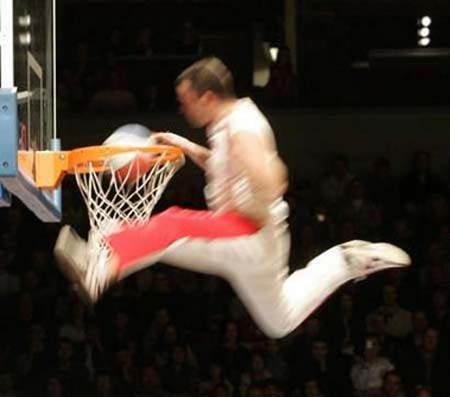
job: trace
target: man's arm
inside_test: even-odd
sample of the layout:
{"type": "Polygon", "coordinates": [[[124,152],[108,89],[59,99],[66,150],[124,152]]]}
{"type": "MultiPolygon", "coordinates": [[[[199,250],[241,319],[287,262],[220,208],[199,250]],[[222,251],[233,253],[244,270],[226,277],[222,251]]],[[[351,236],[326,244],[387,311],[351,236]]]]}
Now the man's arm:
{"type": "Polygon", "coordinates": [[[210,150],[207,148],[197,144],[183,137],[173,133],[167,132],[163,133],[155,133],[151,136],[156,142],[158,144],[168,145],[175,146],[179,147],[191,160],[201,168],[205,170],[205,165],[210,155],[210,150]]]}
{"type": "Polygon", "coordinates": [[[281,197],[285,194],[288,186],[288,173],[287,168],[278,155],[273,142],[268,139],[243,132],[236,132],[230,137],[231,152],[231,156],[234,161],[238,162],[244,171],[254,192],[261,197],[269,202],[281,197]]]}

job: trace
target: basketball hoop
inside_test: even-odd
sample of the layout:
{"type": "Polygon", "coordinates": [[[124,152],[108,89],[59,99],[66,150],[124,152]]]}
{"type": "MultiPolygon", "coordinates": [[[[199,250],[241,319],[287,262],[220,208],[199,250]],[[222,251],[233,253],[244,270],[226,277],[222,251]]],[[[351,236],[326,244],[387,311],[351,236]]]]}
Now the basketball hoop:
{"type": "Polygon", "coordinates": [[[171,178],[184,163],[184,155],[180,149],[172,146],[156,145],[144,147],[94,146],[67,151],[53,152],[36,152],[34,161],[26,161],[27,157],[19,161],[24,167],[34,165],[34,178],[37,185],[43,187],[47,186],[58,185],[66,174],[73,174],[75,178],[86,206],[89,218],[90,228],[87,244],[87,252],[84,261],[87,269],[95,268],[96,275],[107,270],[107,265],[110,255],[110,250],[104,238],[126,225],[138,225],[147,221],[171,178]],[[115,156],[132,154],[136,154],[128,165],[129,169],[133,169],[133,179],[131,184],[129,180],[130,173],[118,176],[110,161],[115,156]],[[150,167],[147,160],[145,168],[140,164],[140,155],[151,155],[150,167]],[[95,266],[88,265],[95,262],[95,266]]]}
{"type": "Polygon", "coordinates": [[[113,231],[108,229],[114,224],[134,224],[143,222],[149,218],[153,209],[171,178],[184,162],[184,157],[180,149],[167,146],[155,146],[139,148],[96,146],[69,151],[68,161],[69,165],[68,172],[74,174],[79,188],[86,205],[92,230],[96,230],[103,234],[108,234],[113,231]],[[135,156],[128,166],[130,170],[134,169],[135,179],[131,184],[129,180],[130,172],[119,179],[116,171],[108,160],[114,156],[130,153],[141,154],[145,153],[153,155],[151,166],[144,169],[139,162],[139,155],[135,156]]]}
{"type": "MultiPolygon", "coordinates": [[[[139,161],[139,156],[135,156],[128,168],[129,170],[134,169],[133,181],[129,184],[130,171],[124,176],[119,177],[108,161],[113,151],[117,156],[117,151],[108,150],[105,152],[103,147],[87,151],[72,152],[73,162],[73,173],[87,208],[90,225],[90,230],[88,240],[88,255],[86,263],[95,263],[96,273],[100,272],[109,260],[110,250],[105,241],[105,236],[117,231],[125,225],[137,225],[146,222],[150,217],[155,205],[159,200],[169,181],[183,163],[184,157],[179,149],[157,146],[140,150],[141,153],[145,152],[153,155],[151,168],[142,167],[139,161]],[[91,154],[95,154],[94,159],[91,154]]],[[[130,153],[130,150],[125,150],[121,153],[130,153]]],[[[136,148],[132,148],[132,152],[136,152],[136,148]]]]}
{"type": "Polygon", "coordinates": [[[109,229],[115,224],[136,224],[144,222],[150,217],[154,207],[158,201],[170,180],[183,163],[184,157],[180,149],[167,146],[155,146],[140,148],[126,148],[101,146],[74,150],[70,152],[70,172],[75,175],[76,181],[86,205],[90,221],[91,230],[97,230],[102,234],[110,234],[113,230],[109,229]],[[128,170],[126,174],[119,177],[116,171],[108,160],[114,156],[131,153],[142,154],[151,154],[151,167],[143,167],[140,162],[140,158],[137,154],[127,166],[128,170]],[[134,180],[130,181],[132,168],[134,180]]]}

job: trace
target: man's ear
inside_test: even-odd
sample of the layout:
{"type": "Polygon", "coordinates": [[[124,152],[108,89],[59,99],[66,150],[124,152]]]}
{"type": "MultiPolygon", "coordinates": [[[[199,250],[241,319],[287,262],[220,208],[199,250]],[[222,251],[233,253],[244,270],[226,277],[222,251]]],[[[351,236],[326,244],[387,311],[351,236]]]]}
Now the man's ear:
{"type": "Polygon", "coordinates": [[[208,90],[201,96],[201,100],[202,100],[204,104],[208,104],[212,102],[212,101],[216,99],[216,95],[210,90],[208,90]]]}

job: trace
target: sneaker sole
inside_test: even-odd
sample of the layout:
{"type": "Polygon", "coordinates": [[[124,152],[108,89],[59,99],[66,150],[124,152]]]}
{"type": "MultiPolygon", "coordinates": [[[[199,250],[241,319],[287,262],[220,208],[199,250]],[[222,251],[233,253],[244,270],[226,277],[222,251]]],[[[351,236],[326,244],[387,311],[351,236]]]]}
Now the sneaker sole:
{"type": "Polygon", "coordinates": [[[397,266],[398,267],[406,267],[411,265],[411,259],[409,255],[405,251],[398,247],[394,245],[387,243],[372,243],[373,250],[377,252],[377,255],[380,259],[397,266]]]}
{"type": "Polygon", "coordinates": [[[350,248],[356,251],[359,251],[367,256],[370,255],[393,265],[402,266],[408,266],[411,264],[411,260],[409,256],[405,251],[398,247],[392,244],[383,242],[377,243],[372,243],[368,241],[360,240],[354,240],[342,244],[342,248],[346,249],[350,248]]]}
{"type": "Polygon", "coordinates": [[[366,241],[356,240],[342,244],[342,248],[345,250],[351,251],[351,254],[359,257],[366,258],[367,262],[366,266],[361,268],[357,273],[362,273],[353,277],[353,282],[357,283],[365,279],[372,274],[386,270],[396,268],[406,268],[411,264],[411,260],[409,256],[405,251],[394,245],[387,243],[371,243],[366,241]]]}

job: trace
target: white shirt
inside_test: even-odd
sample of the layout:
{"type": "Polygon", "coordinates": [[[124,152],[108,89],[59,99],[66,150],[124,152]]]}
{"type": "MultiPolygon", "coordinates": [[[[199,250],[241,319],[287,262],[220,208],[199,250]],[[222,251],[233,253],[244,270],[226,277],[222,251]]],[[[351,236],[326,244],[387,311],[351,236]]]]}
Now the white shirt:
{"type": "Polygon", "coordinates": [[[369,362],[364,360],[355,363],[351,369],[351,377],[354,388],[358,391],[365,391],[381,389],[383,382],[383,378],[386,373],[387,372],[394,369],[393,364],[386,358],[382,357],[378,357],[369,362]]]}
{"type": "MultiPolygon", "coordinates": [[[[205,174],[207,182],[204,193],[209,208],[219,213],[231,211],[237,211],[245,215],[252,215],[268,211],[277,222],[285,220],[288,214],[288,207],[281,197],[267,208],[266,204],[258,200],[257,196],[253,193],[247,177],[245,175],[244,170],[240,170],[229,154],[230,146],[230,137],[237,132],[259,136],[264,135],[273,142],[273,147],[276,147],[273,132],[267,120],[250,98],[239,99],[231,111],[207,130],[208,140],[211,151],[210,156],[206,164],[206,170],[205,174]]],[[[276,151],[271,155],[277,155],[276,151]]]]}
{"type": "MultiPolygon", "coordinates": [[[[379,314],[384,317],[386,326],[385,330],[388,335],[402,338],[409,334],[412,330],[412,315],[408,310],[404,309],[397,305],[393,306],[381,306],[374,311],[369,314],[367,318],[368,325],[371,321],[374,316],[379,314]]],[[[369,331],[373,331],[370,328],[369,331]]]]}

